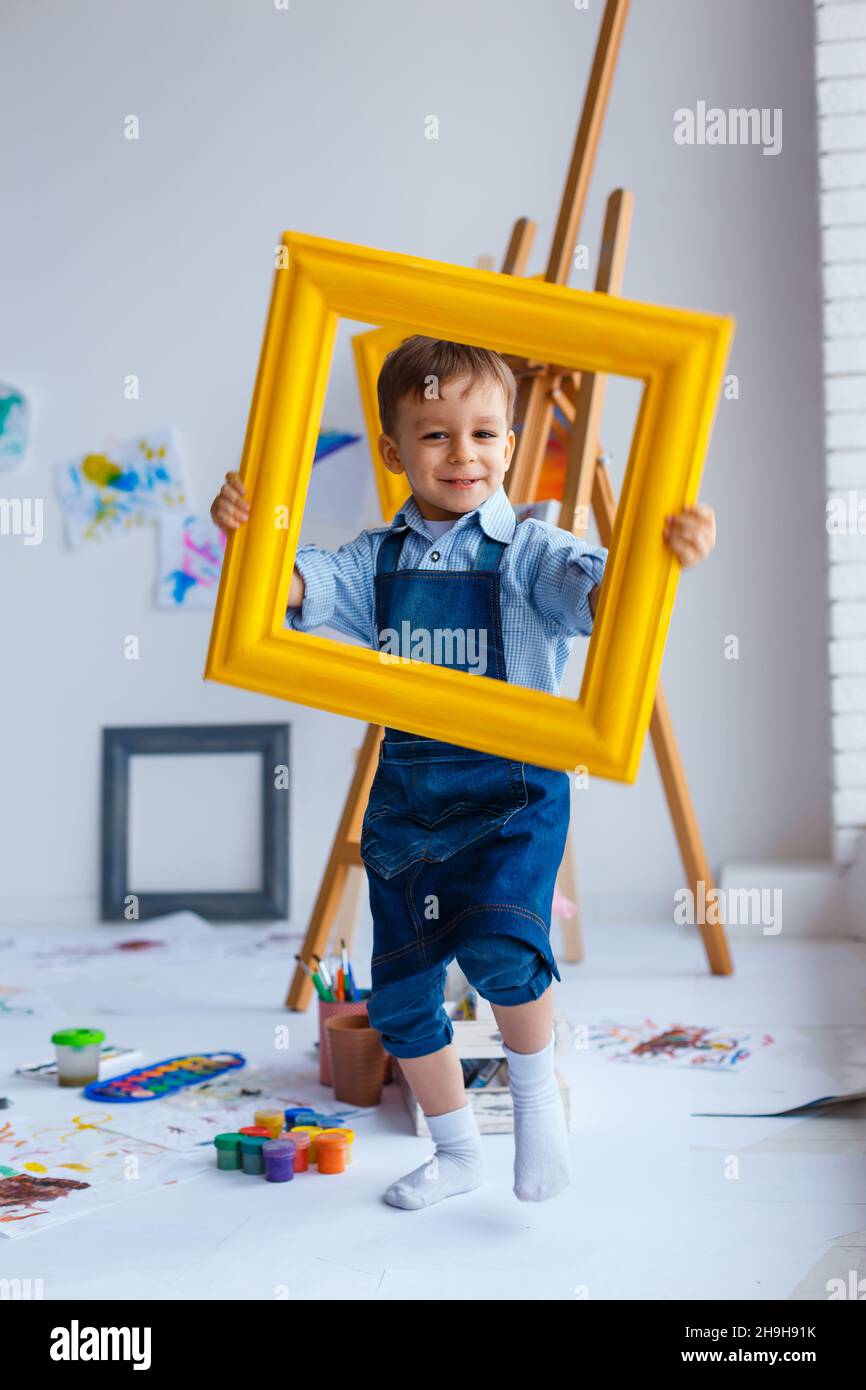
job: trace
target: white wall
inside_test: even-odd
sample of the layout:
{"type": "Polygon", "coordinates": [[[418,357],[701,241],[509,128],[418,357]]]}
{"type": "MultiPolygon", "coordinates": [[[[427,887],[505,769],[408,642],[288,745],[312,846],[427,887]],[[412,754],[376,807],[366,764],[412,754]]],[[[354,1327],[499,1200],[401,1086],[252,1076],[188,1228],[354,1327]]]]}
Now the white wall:
{"type": "MultiPolygon", "coordinates": [[[[91,553],[66,552],[49,469],[54,462],[168,421],[178,428],[195,497],[206,508],[224,471],[238,461],[272,276],[272,246],[284,227],[465,264],[503,254],[514,217],[530,214],[541,226],[529,273],[542,269],[573,140],[602,7],[510,0],[443,1],[432,7],[408,0],[292,0],[288,13],[251,0],[6,1],[2,17],[4,149],[0,377],[28,389],[39,411],[30,466],[0,479],[3,495],[45,497],[47,530],[41,547],[1,536],[3,685],[0,907],[6,920],[88,911],[96,894],[100,727],[105,724],[291,719],[294,751],[293,923],[304,926],[338,816],[362,725],[201,681],[209,618],[159,612],[152,603],[156,535],[140,533],[91,553]],[[143,381],[140,401],[124,400],[123,377],[134,371],[143,381]],[[124,660],[123,637],[140,636],[141,660],[124,660]],[[140,117],[140,141],[123,140],[123,118],[140,117]],[[424,118],[439,116],[439,141],[424,139],[424,118]]],[[[581,238],[596,252],[606,194],[620,184],[636,192],[636,216],[623,292],[635,298],[737,315],[731,368],[740,378],[740,400],[721,402],[701,495],[716,507],[720,542],[711,563],[681,579],[662,674],[710,860],[826,858],[831,827],[820,323],[812,7],[806,0],[658,0],[633,6],[581,238]],[[673,111],[703,99],[710,105],[784,108],[784,150],[775,158],[754,147],[680,147],[673,142],[673,111]],[[723,660],[727,635],[740,637],[740,661],[723,660]]],[[[649,741],[636,786],[597,783],[574,804],[579,879],[590,912],[669,908],[681,869],[649,741]]],[[[360,448],[315,470],[305,538],[377,523],[368,463],[360,448]]],[[[361,426],[361,412],[344,335],[336,358],[329,406],[333,423],[361,426]]],[[[619,479],[628,444],[633,396],[612,388],[603,434],[619,479]]],[[[572,285],[590,288],[593,273],[574,273],[572,285]]]]}
{"type": "Polygon", "coordinates": [[[861,844],[866,817],[866,513],[866,273],[866,3],[827,3],[816,0],[816,69],[818,94],[823,278],[825,300],[824,349],[828,523],[834,527],[829,541],[830,651],[833,764],[833,855],[840,864],[851,862],[861,844]]]}

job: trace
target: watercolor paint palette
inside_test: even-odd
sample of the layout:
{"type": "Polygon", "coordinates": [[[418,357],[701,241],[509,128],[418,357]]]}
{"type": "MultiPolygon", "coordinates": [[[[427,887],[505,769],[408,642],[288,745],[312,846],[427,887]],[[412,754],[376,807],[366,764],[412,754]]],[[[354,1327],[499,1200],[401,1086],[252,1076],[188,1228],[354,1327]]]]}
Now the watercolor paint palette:
{"type": "Polygon", "coordinates": [[[84,1095],[91,1100],[116,1104],[151,1101],[161,1099],[182,1089],[209,1081],[229,1071],[245,1066],[246,1060],[241,1054],[230,1052],[206,1054],[193,1054],[172,1058],[145,1068],[137,1069],[109,1079],[92,1082],[84,1087],[84,1095]]]}

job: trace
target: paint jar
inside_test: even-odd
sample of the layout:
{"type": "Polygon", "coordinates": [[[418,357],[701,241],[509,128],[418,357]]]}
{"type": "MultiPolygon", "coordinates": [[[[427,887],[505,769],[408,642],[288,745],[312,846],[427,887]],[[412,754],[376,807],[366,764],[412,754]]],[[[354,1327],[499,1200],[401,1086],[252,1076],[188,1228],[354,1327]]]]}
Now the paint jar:
{"type": "Polygon", "coordinates": [[[60,1030],[52,1034],[52,1041],[55,1045],[59,1085],[67,1087],[82,1087],[98,1079],[102,1044],[106,1034],[100,1029],[73,1028],[60,1030]]]}
{"type": "Polygon", "coordinates": [[[346,1141],[346,1160],[348,1166],[353,1162],[353,1150],[355,1138],[355,1131],[344,1126],[337,1129],[328,1131],[328,1133],[338,1133],[343,1135],[346,1141]]]}
{"type": "Polygon", "coordinates": [[[263,1127],[270,1135],[275,1140],[284,1128],[284,1115],[282,1110],[257,1110],[254,1115],[254,1125],[263,1127]]]}
{"type": "Polygon", "coordinates": [[[240,1148],[242,1136],[236,1132],[226,1132],[215,1136],[213,1141],[217,1152],[217,1167],[222,1170],[237,1170],[241,1168],[241,1157],[240,1148]]]}
{"type": "Polygon", "coordinates": [[[295,1128],[287,1137],[295,1144],[294,1172],[308,1172],[310,1163],[311,1139],[309,1133],[295,1128]]]}
{"type": "Polygon", "coordinates": [[[285,1182],[293,1179],[295,1162],[295,1144],[290,1140],[273,1140],[264,1146],[263,1152],[266,1180],[273,1182],[285,1182]]]}
{"type": "Polygon", "coordinates": [[[323,1128],[329,1129],[338,1128],[345,1128],[345,1117],[338,1115],[330,1115],[326,1116],[320,1115],[316,1122],[323,1128]]]}
{"type": "Polygon", "coordinates": [[[293,1126],[315,1121],[316,1111],[311,1107],[301,1107],[287,1108],[284,1112],[284,1128],[290,1130],[293,1126]]]}
{"type": "Polygon", "coordinates": [[[263,1175],[265,1170],[262,1149],[273,1142],[269,1136],[253,1135],[242,1135],[240,1144],[242,1168],[243,1172],[252,1175],[263,1175]]]}
{"type": "Polygon", "coordinates": [[[290,1138],[293,1138],[296,1133],[300,1132],[304,1132],[308,1134],[310,1139],[310,1160],[312,1164],[317,1161],[316,1157],[317,1149],[316,1143],[318,1135],[324,1132],[319,1126],[311,1125],[302,1125],[300,1126],[294,1126],[290,1132],[290,1138]]]}
{"type": "Polygon", "coordinates": [[[336,1129],[321,1133],[317,1142],[317,1164],[319,1173],[332,1174],[345,1172],[347,1163],[347,1142],[344,1134],[336,1129]]]}
{"type": "Polygon", "coordinates": [[[237,1132],[242,1135],[264,1137],[271,1138],[270,1130],[264,1126],[258,1125],[240,1127],[237,1132]]]}

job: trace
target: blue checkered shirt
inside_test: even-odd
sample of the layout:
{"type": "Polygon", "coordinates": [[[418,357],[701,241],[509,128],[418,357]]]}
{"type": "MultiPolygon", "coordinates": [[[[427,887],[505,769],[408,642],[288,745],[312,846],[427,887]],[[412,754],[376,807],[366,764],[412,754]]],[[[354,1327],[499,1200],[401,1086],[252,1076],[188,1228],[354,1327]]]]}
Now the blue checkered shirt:
{"type": "Polygon", "coordinates": [[[564,530],[530,517],[519,524],[502,485],[479,506],[462,517],[438,539],[431,534],[413,496],[397,511],[390,525],[366,530],[333,552],[309,544],[298,547],[295,563],[306,584],[303,604],[286,610],[286,626],[302,632],[327,625],[379,651],[375,622],[375,573],[378,548],[391,530],[409,527],[399,558],[398,568],[464,570],[473,567],[482,533],[507,543],[500,564],[500,602],[507,681],[557,695],[575,635],[591,635],[593,621],[587,595],[602,580],[608,549],[594,546],[564,530]]]}

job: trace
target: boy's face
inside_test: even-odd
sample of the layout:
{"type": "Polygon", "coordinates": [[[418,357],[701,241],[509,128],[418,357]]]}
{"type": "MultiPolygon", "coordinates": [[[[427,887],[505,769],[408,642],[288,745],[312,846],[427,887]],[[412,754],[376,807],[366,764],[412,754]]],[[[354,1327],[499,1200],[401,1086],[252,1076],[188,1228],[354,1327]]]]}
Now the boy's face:
{"type": "Polygon", "coordinates": [[[396,436],[381,434],[377,443],[385,466],[395,473],[405,472],[422,516],[432,520],[455,519],[473,510],[498,489],[508,469],[516,442],[514,431],[507,428],[505,392],[496,381],[472,382],[468,376],[455,377],[441,385],[438,398],[418,400],[408,396],[400,400],[396,436]]]}

